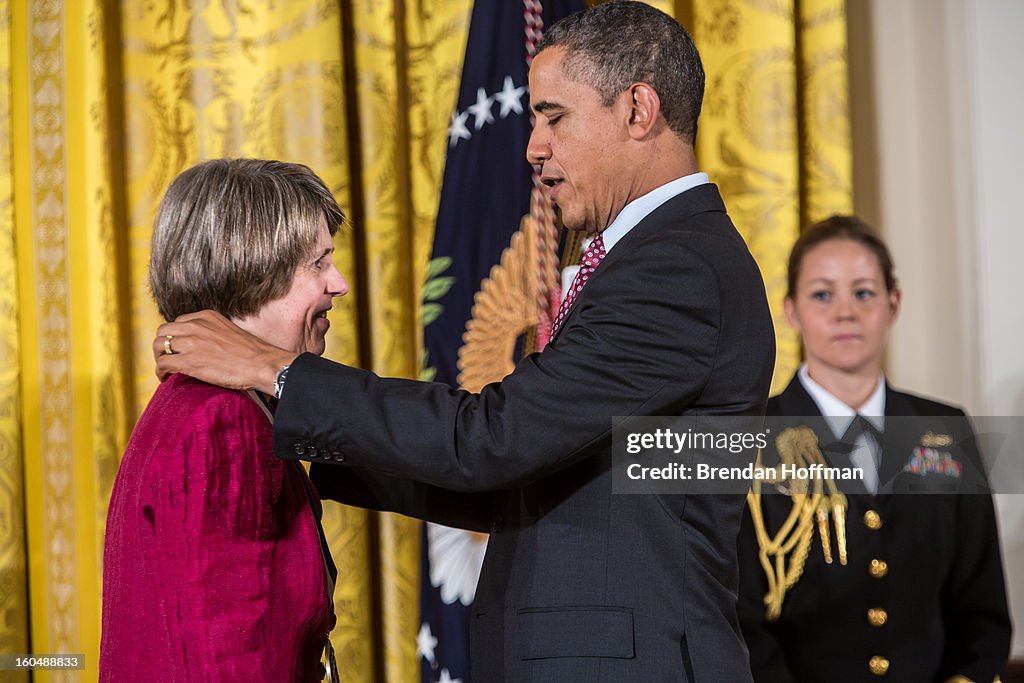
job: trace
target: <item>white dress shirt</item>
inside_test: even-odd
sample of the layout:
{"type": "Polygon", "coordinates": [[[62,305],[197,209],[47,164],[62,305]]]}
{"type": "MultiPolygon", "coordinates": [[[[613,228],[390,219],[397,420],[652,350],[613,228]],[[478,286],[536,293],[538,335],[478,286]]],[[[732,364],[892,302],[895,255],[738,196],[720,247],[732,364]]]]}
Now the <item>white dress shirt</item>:
{"type": "Polygon", "coordinates": [[[706,173],[697,172],[669,182],[632,201],[624,207],[612,222],[602,233],[606,253],[609,253],[618,241],[652,212],[670,199],[688,190],[710,182],[706,173]]]}
{"type": "MultiPolygon", "coordinates": [[[[657,208],[674,197],[692,188],[709,183],[708,174],[697,172],[671,181],[632,201],[623,208],[609,226],[601,232],[604,243],[606,254],[632,229],[657,208]]],[[[562,292],[568,291],[580,266],[576,264],[565,267],[562,272],[562,292]]],[[[584,245],[584,251],[589,243],[589,239],[584,245]]]]}
{"type": "MultiPolygon", "coordinates": [[[[885,392],[885,384],[884,377],[880,375],[875,390],[858,410],[854,410],[810,378],[807,365],[803,364],[798,371],[799,381],[814,401],[836,439],[841,439],[857,415],[864,417],[880,432],[884,430],[885,392]]],[[[877,493],[878,485],[878,472],[881,456],[881,447],[869,432],[859,434],[850,453],[851,464],[864,470],[864,486],[873,495],[877,493]]]]}

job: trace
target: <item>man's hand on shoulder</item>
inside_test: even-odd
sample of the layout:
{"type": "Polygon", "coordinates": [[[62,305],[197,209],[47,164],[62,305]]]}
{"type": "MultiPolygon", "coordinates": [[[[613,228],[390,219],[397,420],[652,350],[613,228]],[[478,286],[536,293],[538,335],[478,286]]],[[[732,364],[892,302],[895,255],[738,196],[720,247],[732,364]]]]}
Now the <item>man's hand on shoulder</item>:
{"type": "Polygon", "coordinates": [[[296,354],[269,344],[245,331],[220,314],[209,310],[179,316],[174,322],[162,324],[158,329],[152,347],[156,363],[156,373],[162,382],[171,373],[180,372],[212,384],[234,389],[255,388],[273,396],[275,380],[279,371],[295,359],[296,354]]]}

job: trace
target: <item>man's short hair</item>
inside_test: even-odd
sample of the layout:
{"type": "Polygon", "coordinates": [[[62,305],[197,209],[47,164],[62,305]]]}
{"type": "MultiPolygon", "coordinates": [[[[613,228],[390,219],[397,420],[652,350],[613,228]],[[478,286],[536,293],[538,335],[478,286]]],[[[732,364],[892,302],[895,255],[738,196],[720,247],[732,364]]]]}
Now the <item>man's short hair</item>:
{"type": "Polygon", "coordinates": [[[551,47],[565,47],[564,69],[566,77],[594,88],[601,95],[604,106],[610,106],[621,93],[634,83],[641,82],[651,85],[660,97],[662,112],[670,128],[686,142],[694,144],[702,104],[705,77],[699,54],[689,34],[678,22],[659,10],[641,2],[616,1],[601,4],[566,17],[547,29],[538,48],[538,52],[551,47]]]}
{"type": "Polygon", "coordinates": [[[169,321],[185,313],[211,309],[233,319],[256,314],[263,305],[286,294],[298,265],[315,251],[322,219],[333,237],[345,218],[328,187],[310,168],[299,164],[257,159],[215,159],[198,164],[178,175],[165,193],[156,218],[151,245],[150,288],[162,316],[169,321]]]}

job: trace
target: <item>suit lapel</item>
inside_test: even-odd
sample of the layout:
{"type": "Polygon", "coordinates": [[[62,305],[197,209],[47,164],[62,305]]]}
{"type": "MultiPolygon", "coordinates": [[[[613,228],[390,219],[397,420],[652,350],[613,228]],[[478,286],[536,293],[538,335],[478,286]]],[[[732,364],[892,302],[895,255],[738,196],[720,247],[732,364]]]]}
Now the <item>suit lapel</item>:
{"type": "Polygon", "coordinates": [[[822,416],[813,399],[804,388],[798,377],[794,375],[783,392],[770,401],[770,406],[773,402],[777,407],[777,412],[769,410],[769,414],[798,416],[822,416]]]}

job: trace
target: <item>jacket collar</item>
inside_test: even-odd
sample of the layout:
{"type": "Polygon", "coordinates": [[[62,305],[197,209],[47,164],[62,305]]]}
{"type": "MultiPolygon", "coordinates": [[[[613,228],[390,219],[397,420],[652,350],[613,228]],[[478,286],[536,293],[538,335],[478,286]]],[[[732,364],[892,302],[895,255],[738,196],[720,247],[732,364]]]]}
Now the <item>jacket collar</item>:
{"type": "MultiPolygon", "coordinates": [[[[704,183],[674,196],[655,209],[620,239],[613,250],[609,252],[591,278],[597,278],[623,258],[628,251],[652,234],[705,212],[718,212],[725,213],[726,209],[717,186],[712,183],[704,183]]],[[[577,310],[588,295],[588,287],[584,287],[574,302],[566,318],[549,344],[554,343],[566,328],[570,326],[577,310]]]]}

